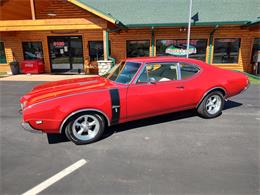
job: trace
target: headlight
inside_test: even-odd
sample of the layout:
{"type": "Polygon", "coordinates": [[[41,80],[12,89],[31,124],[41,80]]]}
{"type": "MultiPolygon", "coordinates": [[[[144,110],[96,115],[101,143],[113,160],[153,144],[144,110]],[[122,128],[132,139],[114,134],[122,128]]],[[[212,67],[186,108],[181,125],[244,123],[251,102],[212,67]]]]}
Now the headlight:
{"type": "Polygon", "coordinates": [[[24,106],[24,104],[22,103],[19,105],[21,106],[21,110],[23,110],[24,106]]]}
{"type": "Polygon", "coordinates": [[[24,102],[20,104],[21,106],[22,111],[25,107],[27,102],[28,101],[24,101],[24,102]]]}

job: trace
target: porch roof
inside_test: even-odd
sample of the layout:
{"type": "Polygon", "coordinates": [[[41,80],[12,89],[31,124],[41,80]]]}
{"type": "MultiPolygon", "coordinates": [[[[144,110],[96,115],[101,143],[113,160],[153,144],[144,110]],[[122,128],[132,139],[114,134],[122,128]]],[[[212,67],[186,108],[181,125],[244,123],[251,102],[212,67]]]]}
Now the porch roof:
{"type": "Polygon", "coordinates": [[[102,29],[102,27],[95,24],[85,19],[40,19],[36,20],[7,20],[1,21],[0,26],[0,32],[7,31],[21,31],[40,30],[58,30],[85,29],[102,29]]]}
{"type": "MultiPolygon", "coordinates": [[[[109,20],[115,21],[119,21],[123,24],[128,27],[162,26],[179,26],[187,24],[188,19],[189,1],[190,0],[128,0],[130,1],[122,0],[69,0],[71,3],[85,5],[88,11],[93,10],[109,20]]],[[[193,0],[193,4],[192,15],[199,13],[199,20],[195,25],[205,25],[207,26],[227,24],[234,25],[239,25],[250,24],[258,18],[260,12],[259,1],[255,0],[246,1],[244,0],[193,0]]]]}

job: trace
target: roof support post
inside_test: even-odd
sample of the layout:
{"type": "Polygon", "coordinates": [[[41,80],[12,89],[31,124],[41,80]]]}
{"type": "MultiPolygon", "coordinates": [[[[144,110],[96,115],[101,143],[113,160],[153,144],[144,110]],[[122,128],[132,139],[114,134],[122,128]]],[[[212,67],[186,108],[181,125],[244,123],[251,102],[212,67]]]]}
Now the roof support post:
{"type": "Polygon", "coordinates": [[[154,51],[155,47],[154,42],[155,44],[155,36],[154,31],[154,27],[152,27],[151,36],[151,47],[152,51],[151,52],[151,56],[155,56],[155,52],[154,51]]]}
{"type": "Polygon", "coordinates": [[[103,41],[104,55],[104,60],[108,60],[110,54],[109,53],[109,34],[107,30],[103,30],[103,41]]]}
{"type": "Polygon", "coordinates": [[[209,44],[208,60],[208,64],[211,64],[212,50],[213,46],[214,34],[217,29],[219,26],[220,25],[216,25],[212,32],[210,33],[209,44]]]}
{"type": "Polygon", "coordinates": [[[34,0],[30,0],[30,6],[31,10],[32,20],[35,20],[36,19],[35,14],[35,9],[34,0]]]}
{"type": "Polygon", "coordinates": [[[208,59],[208,64],[211,64],[212,48],[213,46],[213,34],[210,34],[209,42],[209,46],[208,59]]]}

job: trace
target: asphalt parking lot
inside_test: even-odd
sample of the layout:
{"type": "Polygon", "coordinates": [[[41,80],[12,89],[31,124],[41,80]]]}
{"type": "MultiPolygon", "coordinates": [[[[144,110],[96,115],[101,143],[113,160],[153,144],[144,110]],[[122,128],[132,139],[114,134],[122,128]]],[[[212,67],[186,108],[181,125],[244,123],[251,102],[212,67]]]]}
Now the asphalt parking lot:
{"type": "Polygon", "coordinates": [[[191,110],[128,123],[110,128],[103,140],[89,145],[77,146],[60,136],[46,136],[46,134],[35,134],[24,131],[19,124],[21,116],[17,111],[19,107],[18,99],[38,82],[15,82],[6,81],[1,83],[1,132],[1,194],[21,194],[25,192],[81,159],[85,159],[88,162],[78,169],[42,191],[41,194],[179,194],[259,194],[259,172],[260,160],[259,156],[260,120],[260,85],[253,85],[244,93],[226,102],[225,109],[220,117],[209,120],[198,117],[195,112],[191,110]]]}

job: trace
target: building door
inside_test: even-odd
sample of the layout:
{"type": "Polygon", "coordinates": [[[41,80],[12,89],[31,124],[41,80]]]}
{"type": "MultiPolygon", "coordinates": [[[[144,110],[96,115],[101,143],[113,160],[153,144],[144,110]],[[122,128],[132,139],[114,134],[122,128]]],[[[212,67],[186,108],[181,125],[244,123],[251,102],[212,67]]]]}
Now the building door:
{"type": "Polygon", "coordinates": [[[58,36],[54,37],[48,37],[48,42],[50,58],[51,68],[52,72],[83,72],[83,56],[82,37],[80,36],[58,36]]]}
{"type": "Polygon", "coordinates": [[[252,52],[251,62],[253,66],[253,74],[258,75],[260,75],[260,38],[255,38],[254,41],[253,45],[252,52]]]}

